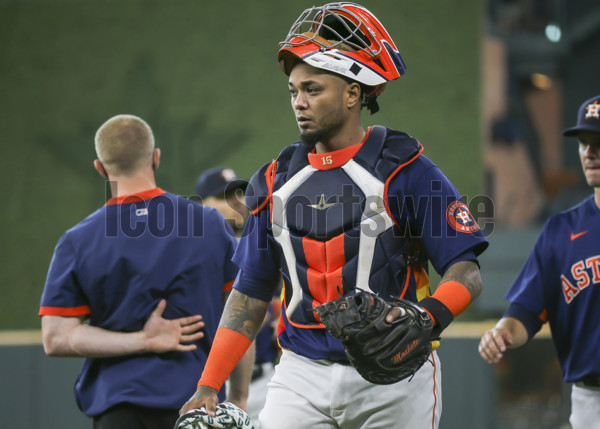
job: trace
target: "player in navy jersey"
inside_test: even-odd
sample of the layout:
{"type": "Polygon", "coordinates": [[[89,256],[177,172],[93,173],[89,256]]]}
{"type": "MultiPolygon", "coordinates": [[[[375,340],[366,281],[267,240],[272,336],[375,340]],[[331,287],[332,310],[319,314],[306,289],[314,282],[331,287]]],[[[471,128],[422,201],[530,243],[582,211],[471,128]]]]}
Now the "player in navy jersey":
{"type": "MultiPolygon", "coordinates": [[[[96,133],[95,145],[98,158],[94,163],[96,170],[109,180],[113,197],[103,206],[65,233],[58,242],[50,265],[40,307],[44,349],[48,355],[84,357],[84,363],[75,386],[76,401],[82,411],[94,419],[94,429],[171,429],[181,405],[197,388],[191,374],[200,375],[206,361],[226,299],[238,270],[231,261],[237,242],[232,230],[216,210],[202,206],[156,187],[154,172],[160,161],[160,150],[155,148],[152,130],[142,119],[129,115],[118,115],[105,122],[96,133]]],[[[229,399],[244,408],[251,368],[242,364],[232,375],[229,399]]],[[[218,397],[226,399],[222,390],[218,397]]]]}
{"type": "MultiPolygon", "coordinates": [[[[424,156],[421,144],[409,134],[380,126],[363,127],[360,115],[363,105],[374,114],[379,108],[376,100],[388,82],[398,78],[406,69],[393,41],[377,18],[362,6],[352,3],[333,3],[304,10],[279,48],[279,62],[288,79],[288,89],[301,140],[283,149],[278,158],[255,173],[247,189],[246,202],[251,212],[233,260],[241,267],[225,310],[197,392],[183,407],[182,412],[204,406],[213,414],[218,400],[216,394],[231,369],[257,333],[280,277],[284,283],[282,307],[278,325],[278,339],[283,351],[268,390],[266,404],[259,417],[262,429],[301,428],[438,428],[441,410],[441,369],[436,351],[412,378],[388,385],[368,383],[350,364],[340,341],[328,334],[313,308],[359,288],[375,292],[385,299],[400,297],[419,303],[433,318],[438,334],[479,295],[482,287],[477,257],[488,244],[460,194],[434,163],[424,156]],[[443,278],[437,288],[429,288],[428,260],[443,278]]],[[[389,322],[398,317],[400,310],[395,308],[387,316],[389,322]]]]}
{"type": "Polygon", "coordinates": [[[479,345],[479,352],[484,360],[491,364],[499,362],[507,348],[516,348],[525,344],[548,322],[551,330],[553,342],[565,381],[573,383],[571,400],[572,406],[570,421],[573,429],[597,427],[600,417],[600,314],[597,308],[600,302],[600,97],[596,96],[582,103],[578,113],[577,125],[564,131],[564,136],[577,137],[579,145],[579,155],[587,183],[595,192],[575,207],[553,216],[547,221],[520,273],[506,295],[511,304],[495,327],[484,334],[479,345]]]}

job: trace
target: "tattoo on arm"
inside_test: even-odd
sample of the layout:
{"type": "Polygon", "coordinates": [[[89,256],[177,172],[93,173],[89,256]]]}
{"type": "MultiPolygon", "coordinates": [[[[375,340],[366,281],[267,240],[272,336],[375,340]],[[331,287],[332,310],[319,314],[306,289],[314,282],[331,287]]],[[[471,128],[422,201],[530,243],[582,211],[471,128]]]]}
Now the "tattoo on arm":
{"type": "Polygon", "coordinates": [[[225,307],[219,326],[230,329],[243,335],[253,341],[260,328],[264,319],[269,303],[261,300],[252,298],[233,289],[230,295],[225,307]]]}
{"type": "Polygon", "coordinates": [[[478,265],[472,261],[459,261],[449,267],[443,276],[440,282],[441,283],[448,281],[455,281],[464,285],[470,293],[472,301],[473,300],[480,295],[482,288],[482,282],[478,265]]]}

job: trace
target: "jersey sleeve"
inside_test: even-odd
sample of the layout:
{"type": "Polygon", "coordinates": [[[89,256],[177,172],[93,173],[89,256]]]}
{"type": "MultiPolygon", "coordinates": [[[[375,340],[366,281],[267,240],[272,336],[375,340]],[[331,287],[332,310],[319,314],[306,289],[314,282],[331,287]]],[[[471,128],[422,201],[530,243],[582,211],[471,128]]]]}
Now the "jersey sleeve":
{"type": "Polygon", "coordinates": [[[439,168],[424,156],[420,156],[416,161],[407,166],[405,171],[392,179],[389,185],[387,196],[391,214],[412,241],[418,241],[437,272],[443,274],[450,265],[461,260],[476,260],[477,256],[487,248],[488,243],[467,205],[451,182],[446,178],[439,168]]]}
{"type": "Polygon", "coordinates": [[[270,301],[280,278],[279,262],[275,245],[272,241],[272,234],[269,225],[269,210],[262,210],[257,213],[249,216],[233,259],[240,269],[240,273],[234,285],[235,289],[249,296],[266,301],[270,301]]]}
{"type": "Polygon", "coordinates": [[[201,206],[204,211],[204,216],[197,219],[208,219],[208,228],[211,232],[211,240],[214,240],[213,247],[213,253],[218,259],[218,263],[222,270],[223,288],[223,292],[230,292],[239,270],[239,267],[233,261],[233,256],[237,247],[238,241],[233,229],[225,218],[217,209],[207,206],[201,206]]]}
{"type": "Polygon", "coordinates": [[[547,244],[546,239],[548,223],[536,241],[535,245],[515,280],[506,294],[505,297],[511,304],[503,316],[508,317],[513,317],[521,321],[527,329],[530,338],[534,336],[541,328],[545,321],[544,318],[544,285],[547,281],[544,274],[546,271],[544,264],[544,250],[547,244]]]}
{"type": "Polygon", "coordinates": [[[77,259],[75,250],[67,235],[69,234],[65,234],[60,239],[55,249],[50,265],[44,289],[42,294],[39,313],[40,316],[48,315],[63,316],[84,316],[90,314],[90,308],[86,299],[80,287],[76,269],[77,265],[77,259]]]}
{"type": "Polygon", "coordinates": [[[240,268],[234,263],[233,259],[238,243],[234,233],[231,227],[227,223],[225,224],[226,230],[224,233],[225,237],[224,240],[226,247],[226,254],[225,261],[223,267],[225,283],[224,286],[224,291],[227,292],[231,291],[236,277],[240,268]]]}

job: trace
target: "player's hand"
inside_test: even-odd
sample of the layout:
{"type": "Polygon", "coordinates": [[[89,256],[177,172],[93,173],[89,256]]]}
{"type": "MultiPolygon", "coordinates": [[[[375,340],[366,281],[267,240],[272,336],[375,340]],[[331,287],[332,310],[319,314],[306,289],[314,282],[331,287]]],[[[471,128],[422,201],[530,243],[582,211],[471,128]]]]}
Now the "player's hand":
{"type": "MultiPolygon", "coordinates": [[[[386,316],[386,321],[387,323],[391,323],[395,320],[399,318],[404,316],[405,312],[405,310],[401,308],[397,307],[395,307],[390,310],[386,316]]],[[[439,339],[437,340],[431,341],[432,346],[432,350],[436,350],[440,345],[440,343],[439,339]]]]}
{"type": "Polygon", "coordinates": [[[158,353],[173,351],[190,351],[196,349],[196,344],[186,344],[201,339],[204,335],[202,330],[204,326],[201,315],[190,316],[171,320],[163,318],[162,315],[166,307],[166,300],[162,299],[158,304],[145,324],[143,330],[145,337],[145,342],[147,351],[158,353]]]}
{"type": "Polygon", "coordinates": [[[218,391],[212,388],[205,386],[200,386],[194,394],[183,406],[179,412],[180,415],[184,413],[193,409],[199,409],[204,407],[210,416],[215,417],[216,413],[216,407],[219,401],[217,394],[218,394],[218,391]]]}
{"type": "Polygon", "coordinates": [[[399,307],[393,307],[388,313],[386,316],[386,319],[385,319],[387,323],[391,323],[395,320],[405,315],[405,310],[399,307]]]}
{"type": "Polygon", "coordinates": [[[491,364],[495,364],[499,362],[503,356],[503,354],[509,346],[513,344],[513,337],[509,330],[503,327],[496,327],[489,330],[482,336],[478,349],[481,356],[485,361],[491,364]]]}

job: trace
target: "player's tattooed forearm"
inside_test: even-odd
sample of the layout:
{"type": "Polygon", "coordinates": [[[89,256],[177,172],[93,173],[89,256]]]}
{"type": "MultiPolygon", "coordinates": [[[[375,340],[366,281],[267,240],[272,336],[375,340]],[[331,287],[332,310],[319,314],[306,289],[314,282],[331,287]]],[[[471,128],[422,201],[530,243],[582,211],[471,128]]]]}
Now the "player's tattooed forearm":
{"type": "Polygon", "coordinates": [[[228,300],[220,323],[220,327],[228,328],[243,335],[252,340],[254,339],[261,326],[265,316],[269,303],[264,301],[252,298],[233,289],[228,300]]]}
{"type": "Polygon", "coordinates": [[[442,278],[440,283],[448,281],[455,281],[464,285],[468,290],[472,299],[476,298],[481,293],[482,287],[482,283],[479,269],[477,263],[470,261],[461,261],[450,266],[442,278]]]}

